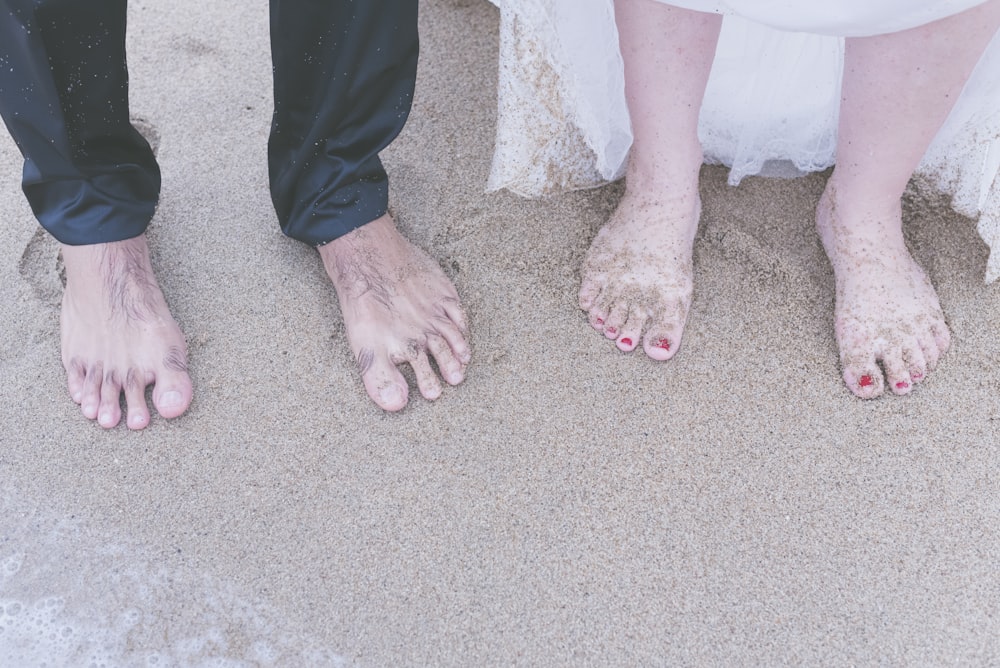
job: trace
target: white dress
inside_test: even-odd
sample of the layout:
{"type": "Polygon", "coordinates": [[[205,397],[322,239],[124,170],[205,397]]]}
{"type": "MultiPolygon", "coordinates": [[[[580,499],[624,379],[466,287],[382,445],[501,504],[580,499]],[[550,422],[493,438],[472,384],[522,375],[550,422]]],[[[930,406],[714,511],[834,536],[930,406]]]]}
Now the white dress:
{"type": "MultiPolygon", "coordinates": [[[[800,0],[671,0],[669,4],[724,14],[722,31],[700,116],[698,133],[708,162],[729,165],[732,185],[749,175],[792,176],[829,167],[834,163],[844,37],[882,34],[912,28],[981,4],[984,0],[843,0],[823,3],[800,0]]],[[[597,185],[621,177],[632,138],[624,96],[623,71],[611,0],[493,0],[501,9],[499,108],[495,154],[488,189],[506,188],[526,197],[597,185]]],[[[985,281],[993,282],[1000,274],[1000,33],[989,45],[953,110],[924,157],[917,172],[953,198],[954,210],[978,221],[978,231],[991,250],[985,281]]]]}

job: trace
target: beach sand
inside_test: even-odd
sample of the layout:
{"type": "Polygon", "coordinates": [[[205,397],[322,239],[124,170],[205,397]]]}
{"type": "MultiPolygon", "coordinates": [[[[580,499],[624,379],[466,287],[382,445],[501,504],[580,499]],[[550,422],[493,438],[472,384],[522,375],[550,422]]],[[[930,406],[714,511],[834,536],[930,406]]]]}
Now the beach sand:
{"type": "Polygon", "coordinates": [[[732,189],[719,166],[703,170],[704,215],[695,250],[696,293],[681,352],[667,364],[620,352],[590,329],[575,299],[586,247],[621,195],[620,185],[533,201],[485,192],[495,121],[497,11],[484,0],[426,0],[421,6],[422,59],[411,121],[383,157],[391,177],[393,211],[406,235],[431,253],[457,285],[471,319],[474,360],[466,381],[431,404],[414,392],[402,414],[384,414],[367,399],[355,371],[335,297],[314,250],[280,235],[267,191],[266,145],[271,105],[266,3],[131,0],[129,46],[133,114],[155,140],[164,178],[160,206],[149,235],[162,288],[189,341],[196,400],[186,415],[136,433],[89,424],[67,395],[59,350],[59,273],[55,243],[38,230],[19,189],[20,155],[6,134],[0,136],[0,322],[0,664],[190,665],[219,658],[227,665],[557,665],[994,664],[1000,661],[1000,298],[982,281],[987,253],[971,222],[952,213],[943,198],[913,189],[904,202],[908,242],[937,287],[954,336],[952,347],[937,371],[908,397],[857,401],[842,383],[832,331],[833,277],[811,223],[825,174],[792,180],[749,179],[732,189]]]}

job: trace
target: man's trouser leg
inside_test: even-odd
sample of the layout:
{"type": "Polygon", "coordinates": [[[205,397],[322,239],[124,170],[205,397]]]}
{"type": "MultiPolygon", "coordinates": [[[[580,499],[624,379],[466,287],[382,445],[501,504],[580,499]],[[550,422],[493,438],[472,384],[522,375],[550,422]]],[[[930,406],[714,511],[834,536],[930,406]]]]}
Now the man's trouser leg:
{"type": "Polygon", "coordinates": [[[275,109],[269,146],[269,165],[272,199],[284,234],[319,246],[383,215],[387,211],[388,182],[377,154],[397,136],[408,116],[414,88],[418,49],[416,0],[270,0],[275,109]]]}
{"type": "Polygon", "coordinates": [[[71,246],[124,240],[142,234],[153,214],[160,189],[160,173],[148,144],[129,123],[128,82],[125,55],[126,0],[0,0],[0,113],[25,158],[22,187],[38,220],[58,240],[71,246]]]}

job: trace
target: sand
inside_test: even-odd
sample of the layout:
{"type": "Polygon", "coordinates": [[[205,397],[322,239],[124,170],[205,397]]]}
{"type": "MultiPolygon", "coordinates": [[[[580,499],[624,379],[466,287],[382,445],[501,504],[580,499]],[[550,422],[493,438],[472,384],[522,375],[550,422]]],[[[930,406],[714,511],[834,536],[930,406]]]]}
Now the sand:
{"type": "Polygon", "coordinates": [[[431,403],[416,396],[402,414],[384,414],[364,396],[346,343],[340,314],[315,250],[281,236],[269,200],[264,159],[271,102],[266,3],[132,0],[129,39],[133,112],[156,137],[165,184],[150,238],[161,285],[189,340],[196,399],[187,415],[136,433],[89,424],[68,397],[59,358],[59,278],[55,244],[37,229],[19,189],[20,157],[7,135],[0,136],[0,322],[0,663],[184,665],[225,658],[223,665],[562,665],[987,664],[1000,662],[1000,336],[999,288],[982,285],[987,252],[970,221],[952,213],[943,199],[915,188],[904,203],[908,242],[936,285],[953,334],[953,347],[935,373],[909,397],[860,402],[842,385],[832,331],[833,277],[810,221],[826,175],[790,180],[749,179],[732,189],[718,166],[703,169],[704,215],[695,250],[695,296],[683,348],[667,365],[618,351],[592,331],[576,305],[579,266],[590,240],[622,194],[619,185],[531,202],[506,193],[484,195],[495,125],[497,11],[484,0],[427,0],[422,4],[420,73],[411,122],[384,156],[393,188],[391,205],[405,234],[432,254],[456,283],[473,323],[474,363],[464,384],[431,403]]]}

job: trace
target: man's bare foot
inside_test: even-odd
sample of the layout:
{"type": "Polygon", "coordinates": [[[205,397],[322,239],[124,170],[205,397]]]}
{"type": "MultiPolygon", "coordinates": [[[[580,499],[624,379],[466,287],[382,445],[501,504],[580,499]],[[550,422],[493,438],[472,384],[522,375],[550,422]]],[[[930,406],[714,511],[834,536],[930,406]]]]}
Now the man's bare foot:
{"type": "Polygon", "coordinates": [[[121,419],[120,396],[124,392],[127,409],[127,427],[141,430],[151,422],[145,399],[145,387],[154,383],[152,398],[158,413],[165,418],[180,416],[188,407],[192,398],[192,384],[188,374],[184,336],[172,317],[152,271],[146,239],[143,235],[126,241],[82,246],[61,246],[67,276],[61,314],[62,356],[71,396],[88,419],[96,419],[103,428],[115,427],[121,419]]]}
{"type": "Polygon", "coordinates": [[[337,292],[346,327],[347,335],[368,395],[383,409],[393,411],[401,410],[408,401],[408,385],[396,365],[407,363],[413,368],[420,393],[430,401],[439,397],[443,388],[429,361],[432,356],[444,381],[452,385],[461,383],[471,357],[466,320],[455,288],[432,259],[400,235],[390,216],[386,215],[318,248],[324,264],[337,292]]]}
{"type": "Polygon", "coordinates": [[[885,207],[886,211],[866,211],[847,201],[830,182],[817,208],[817,228],[835,273],[836,287],[835,330],[845,383],[860,398],[873,398],[882,394],[886,385],[897,395],[907,394],[932,371],[949,346],[950,334],[936,294],[926,275],[910,255],[904,243],[901,225],[901,208],[898,201],[885,207]]]}
{"type": "Polygon", "coordinates": [[[582,268],[582,283],[579,298],[580,307],[587,312],[591,325],[615,342],[620,351],[632,351],[641,341],[647,356],[657,360],[670,359],[678,351],[692,296],[692,249],[700,215],[700,200],[696,194],[676,199],[661,199],[643,194],[632,194],[628,190],[608,223],[603,226],[592,243],[582,268]]]}

